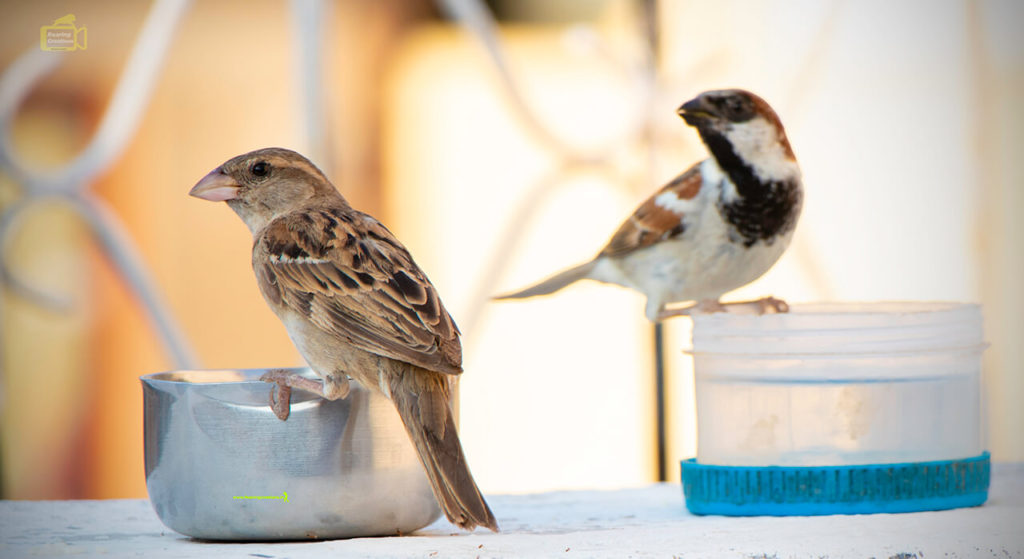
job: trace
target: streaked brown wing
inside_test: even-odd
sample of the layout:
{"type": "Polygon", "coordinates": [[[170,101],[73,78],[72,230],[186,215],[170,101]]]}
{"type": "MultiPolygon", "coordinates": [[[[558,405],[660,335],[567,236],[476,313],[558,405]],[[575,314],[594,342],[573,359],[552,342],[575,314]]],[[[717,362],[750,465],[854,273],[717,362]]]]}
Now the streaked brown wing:
{"type": "Polygon", "coordinates": [[[304,314],[312,323],[363,350],[440,372],[455,374],[461,373],[461,346],[458,329],[443,305],[435,289],[407,251],[384,226],[368,215],[349,209],[324,208],[294,213],[272,221],[254,245],[253,264],[265,295],[272,301],[286,304],[304,314]]]}
{"type": "Polygon", "coordinates": [[[680,210],[681,202],[695,199],[700,191],[702,182],[699,163],[693,166],[667,184],[641,204],[633,214],[619,228],[602,251],[600,255],[614,257],[621,256],[661,241],[677,237],[685,232],[685,212],[680,210]]]}

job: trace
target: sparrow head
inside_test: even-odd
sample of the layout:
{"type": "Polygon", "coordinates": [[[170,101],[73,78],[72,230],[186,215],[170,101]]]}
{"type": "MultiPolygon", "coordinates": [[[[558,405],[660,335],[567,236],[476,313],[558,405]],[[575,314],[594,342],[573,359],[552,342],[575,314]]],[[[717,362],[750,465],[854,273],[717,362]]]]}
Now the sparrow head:
{"type": "Polygon", "coordinates": [[[739,89],[725,89],[704,92],[679,107],[677,112],[687,124],[696,128],[716,159],[722,164],[726,148],[746,164],[758,170],[776,167],[788,174],[795,168],[795,158],[780,119],[768,103],[751,92],[739,89]]]}
{"type": "Polygon", "coordinates": [[[710,126],[723,130],[731,125],[745,123],[758,116],[760,111],[758,105],[762,105],[770,113],[774,114],[770,107],[761,99],[752,93],[737,89],[707,91],[680,106],[677,112],[688,124],[695,127],[710,126]]]}
{"type": "Polygon", "coordinates": [[[243,220],[254,234],[275,218],[300,208],[323,197],[341,197],[325,175],[310,161],[296,152],[281,148],[265,148],[234,157],[213,170],[197,183],[188,193],[192,196],[211,201],[225,201],[243,220]]]}

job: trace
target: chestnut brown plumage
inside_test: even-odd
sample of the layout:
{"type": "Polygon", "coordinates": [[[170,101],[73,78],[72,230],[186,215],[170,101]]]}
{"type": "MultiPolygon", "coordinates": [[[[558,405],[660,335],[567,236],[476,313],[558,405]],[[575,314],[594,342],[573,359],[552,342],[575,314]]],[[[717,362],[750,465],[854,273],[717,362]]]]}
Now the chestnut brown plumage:
{"type": "Polygon", "coordinates": [[[224,201],[243,219],[253,235],[252,263],[261,292],[320,381],[281,372],[266,375],[265,380],[280,384],[279,397],[271,402],[278,417],[286,418],[291,387],[314,391],[331,400],[347,396],[349,376],[367,388],[379,390],[393,401],[429,477],[434,494],[450,522],[468,530],[481,525],[497,532],[497,522],[472,477],[457,434],[450,404],[450,376],[462,373],[459,332],[432,284],[396,237],[375,218],[353,209],[317,167],[299,154],[282,148],[266,148],[235,157],[210,172],[189,193],[205,200],[224,201]]]}

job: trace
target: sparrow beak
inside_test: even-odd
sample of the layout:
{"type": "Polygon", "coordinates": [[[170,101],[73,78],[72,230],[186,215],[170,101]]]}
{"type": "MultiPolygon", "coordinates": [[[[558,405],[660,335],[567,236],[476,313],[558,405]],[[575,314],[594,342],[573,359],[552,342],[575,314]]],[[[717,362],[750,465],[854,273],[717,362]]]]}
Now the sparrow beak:
{"type": "Polygon", "coordinates": [[[208,174],[202,179],[190,190],[189,195],[199,198],[211,201],[226,201],[238,198],[238,190],[241,185],[233,178],[223,173],[219,166],[208,174]]]}
{"type": "Polygon", "coordinates": [[[703,96],[698,96],[680,106],[677,110],[677,114],[685,120],[688,124],[693,125],[700,121],[705,121],[714,118],[714,114],[709,109],[703,96]]]}

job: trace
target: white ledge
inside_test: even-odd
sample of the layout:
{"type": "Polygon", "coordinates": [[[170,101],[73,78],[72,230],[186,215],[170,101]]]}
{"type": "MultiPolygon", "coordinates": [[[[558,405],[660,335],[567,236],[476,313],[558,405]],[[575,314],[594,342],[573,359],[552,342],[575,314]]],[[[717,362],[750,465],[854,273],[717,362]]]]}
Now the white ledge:
{"type": "Polygon", "coordinates": [[[0,557],[52,557],[61,555],[162,558],[167,557],[256,557],[265,559],[291,557],[594,557],[767,558],[887,558],[910,559],[1001,557],[1024,557],[1024,464],[995,464],[988,503],[981,507],[921,513],[842,516],[735,518],[691,515],[685,510],[679,484],[660,484],[642,488],[611,491],[577,491],[522,495],[494,495],[487,497],[503,531],[498,535],[486,531],[462,532],[442,520],[410,536],[310,542],[262,543],[221,543],[193,540],[163,527],[147,500],[67,501],[0,501],[0,557]]]}

